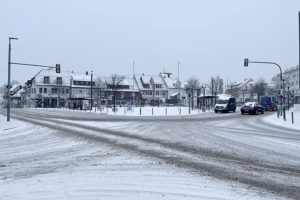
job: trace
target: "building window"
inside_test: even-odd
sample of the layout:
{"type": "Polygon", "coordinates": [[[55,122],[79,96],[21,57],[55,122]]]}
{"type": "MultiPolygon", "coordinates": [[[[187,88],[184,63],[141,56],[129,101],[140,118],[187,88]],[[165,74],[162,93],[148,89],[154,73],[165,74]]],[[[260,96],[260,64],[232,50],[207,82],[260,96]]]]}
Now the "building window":
{"type": "Polygon", "coordinates": [[[52,94],[57,94],[58,91],[57,88],[52,88],[52,94]]]}
{"type": "Polygon", "coordinates": [[[84,92],[81,90],[79,90],[79,93],[82,94],[84,92]]]}
{"type": "Polygon", "coordinates": [[[62,77],[57,77],[57,85],[62,85],[62,77]]]}
{"type": "Polygon", "coordinates": [[[47,91],[47,88],[44,88],[44,92],[46,95],[47,91]]]}
{"type": "Polygon", "coordinates": [[[49,84],[50,82],[50,78],[47,76],[45,76],[44,79],[44,84],[49,84]]]}
{"type": "Polygon", "coordinates": [[[65,89],[63,87],[61,90],[62,95],[63,94],[65,93],[65,89]]]}
{"type": "Polygon", "coordinates": [[[66,89],[66,94],[70,93],[69,92],[69,89],[66,89]]]}
{"type": "Polygon", "coordinates": [[[43,90],[43,88],[39,88],[39,93],[41,94],[43,90]]]}

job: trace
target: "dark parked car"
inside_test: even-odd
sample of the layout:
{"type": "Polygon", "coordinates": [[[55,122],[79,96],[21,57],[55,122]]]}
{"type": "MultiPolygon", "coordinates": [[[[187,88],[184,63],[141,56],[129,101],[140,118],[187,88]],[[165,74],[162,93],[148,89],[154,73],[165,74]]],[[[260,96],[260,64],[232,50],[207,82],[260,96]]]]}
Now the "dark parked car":
{"type": "Polygon", "coordinates": [[[259,113],[264,114],[264,107],[255,102],[248,102],[244,104],[241,108],[241,114],[245,115],[243,114],[247,113],[252,114],[257,114],[259,113]]]}

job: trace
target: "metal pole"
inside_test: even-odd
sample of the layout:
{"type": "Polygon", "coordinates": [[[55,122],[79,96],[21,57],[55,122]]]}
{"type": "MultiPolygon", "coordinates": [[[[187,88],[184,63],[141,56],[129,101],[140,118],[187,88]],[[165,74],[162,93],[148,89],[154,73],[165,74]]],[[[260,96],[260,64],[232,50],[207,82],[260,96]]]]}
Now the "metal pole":
{"type": "Polygon", "coordinates": [[[10,77],[11,69],[10,65],[11,57],[11,40],[9,37],[9,45],[8,60],[8,77],[7,92],[7,120],[9,123],[10,119],[10,77]]]}
{"type": "Polygon", "coordinates": [[[11,41],[12,39],[17,40],[19,39],[17,38],[15,38],[9,37],[9,44],[8,59],[8,77],[7,92],[7,122],[11,121],[10,120],[10,89],[11,85],[10,84],[11,68],[11,41]]]}
{"type": "Polygon", "coordinates": [[[299,44],[299,67],[298,65],[299,69],[299,91],[300,89],[300,11],[299,13],[299,42],[298,40],[299,44]]]}
{"type": "Polygon", "coordinates": [[[93,103],[93,71],[91,71],[91,109],[92,111],[93,103]]]}

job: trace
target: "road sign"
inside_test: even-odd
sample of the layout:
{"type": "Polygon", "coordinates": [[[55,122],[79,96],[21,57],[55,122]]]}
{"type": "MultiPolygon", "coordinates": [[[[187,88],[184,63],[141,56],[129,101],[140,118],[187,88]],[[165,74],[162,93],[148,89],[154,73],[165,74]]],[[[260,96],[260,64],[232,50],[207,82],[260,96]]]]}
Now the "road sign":
{"type": "Polygon", "coordinates": [[[257,93],[255,93],[254,92],[253,97],[256,101],[258,97],[257,98],[257,93]]]}

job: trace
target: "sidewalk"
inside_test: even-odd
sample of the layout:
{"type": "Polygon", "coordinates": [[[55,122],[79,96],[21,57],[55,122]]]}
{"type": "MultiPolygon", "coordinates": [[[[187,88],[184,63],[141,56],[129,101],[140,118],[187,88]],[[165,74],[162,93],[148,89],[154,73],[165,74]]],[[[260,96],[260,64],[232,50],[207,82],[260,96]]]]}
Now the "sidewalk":
{"type": "Polygon", "coordinates": [[[288,111],[286,111],[286,121],[284,121],[283,117],[280,116],[278,119],[277,114],[275,111],[274,114],[265,118],[264,117],[264,122],[265,121],[272,124],[279,126],[281,126],[294,129],[296,130],[300,130],[300,105],[295,103],[294,108],[292,108],[288,111]],[[292,123],[292,111],[293,113],[294,119],[294,123],[292,123]]]}

